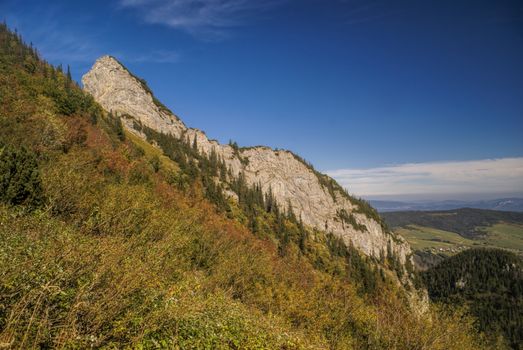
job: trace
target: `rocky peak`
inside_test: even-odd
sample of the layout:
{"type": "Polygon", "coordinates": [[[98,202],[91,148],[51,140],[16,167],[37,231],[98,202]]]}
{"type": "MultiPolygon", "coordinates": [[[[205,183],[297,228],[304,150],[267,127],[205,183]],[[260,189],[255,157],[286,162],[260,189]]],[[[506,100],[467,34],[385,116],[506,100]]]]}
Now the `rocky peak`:
{"type": "Polygon", "coordinates": [[[342,238],[348,244],[352,244],[367,255],[377,258],[384,257],[392,251],[403,264],[410,255],[410,247],[403,239],[385,231],[379,221],[363,203],[351,197],[332,179],[316,171],[299,157],[288,151],[274,150],[267,147],[238,148],[221,144],[208,138],[202,131],[186,127],[181,120],[156,100],[144,81],[136,77],[114,58],[109,56],[104,56],[97,60],[90,71],[82,79],[84,89],[92,95],[105,109],[121,116],[125,126],[132,132],[145,139],[145,135],[134,126],[136,122],[162,133],[185,139],[191,142],[196,141],[198,151],[208,155],[213,151],[224,161],[235,176],[243,173],[248,184],[259,184],[264,193],[271,191],[277,202],[285,208],[289,207],[305,224],[320,231],[328,231],[342,238]]]}
{"type": "Polygon", "coordinates": [[[111,56],[103,56],[96,61],[92,68],[87,74],[83,76],[82,81],[85,90],[89,92],[106,110],[122,115],[123,114],[132,116],[146,125],[160,132],[167,133],[174,133],[178,134],[186,127],[170,111],[156,100],[150,91],[145,82],[136,77],[117,60],[111,56]]]}

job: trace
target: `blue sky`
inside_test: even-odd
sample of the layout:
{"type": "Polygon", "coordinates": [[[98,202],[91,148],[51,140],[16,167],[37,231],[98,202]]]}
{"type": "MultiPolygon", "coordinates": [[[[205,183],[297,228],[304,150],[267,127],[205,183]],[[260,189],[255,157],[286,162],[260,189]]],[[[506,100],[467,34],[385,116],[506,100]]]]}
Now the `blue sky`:
{"type": "Polygon", "coordinates": [[[443,179],[426,170],[429,163],[452,171],[473,172],[489,167],[484,178],[460,180],[464,187],[449,186],[443,193],[456,196],[462,193],[486,193],[486,185],[490,193],[523,193],[523,154],[523,2],[517,1],[399,0],[395,1],[313,0],[196,0],[34,1],[0,0],[0,17],[19,30],[27,41],[33,42],[51,63],[70,64],[74,77],[79,80],[99,55],[108,54],[116,56],[137,75],[145,78],[157,96],[190,126],[205,130],[209,136],[224,142],[234,138],[240,145],[265,144],[274,147],[291,149],[313,163],[318,169],[326,171],[358,195],[393,195],[415,191],[419,194],[441,193],[443,179]],[[398,174],[409,168],[421,177],[414,188],[409,182],[412,172],[398,183],[381,182],[388,190],[368,186],[383,180],[383,168],[398,174]],[[502,175],[496,169],[499,164],[493,158],[510,165],[502,175]],[[497,183],[487,182],[495,175],[497,183]]]}

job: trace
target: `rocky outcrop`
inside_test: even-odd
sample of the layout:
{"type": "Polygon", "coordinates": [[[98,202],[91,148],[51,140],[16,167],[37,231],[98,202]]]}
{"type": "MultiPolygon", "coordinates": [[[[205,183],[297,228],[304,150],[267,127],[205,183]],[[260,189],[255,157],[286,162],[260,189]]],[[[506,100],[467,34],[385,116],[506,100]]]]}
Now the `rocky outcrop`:
{"type": "Polygon", "coordinates": [[[214,151],[223,160],[235,176],[243,172],[249,184],[259,184],[265,193],[271,191],[277,202],[285,208],[290,207],[296,216],[301,218],[304,224],[322,231],[329,231],[342,238],[347,244],[351,243],[367,255],[378,258],[383,257],[393,251],[403,264],[411,253],[410,247],[401,237],[397,237],[384,230],[379,222],[361,208],[361,203],[347,195],[337,184],[329,188],[324,183],[334,181],[316,172],[312,167],[289,151],[271,149],[267,147],[257,147],[236,149],[209,139],[202,131],[186,127],[182,121],[156,100],[143,81],[134,76],[113,57],[105,56],[97,60],[93,67],[82,79],[84,89],[88,92],[107,110],[122,116],[127,128],[141,137],[145,137],[134,125],[135,120],[159,132],[196,142],[199,151],[208,155],[214,151]],[[350,215],[352,224],[342,218],[350,215]]]}

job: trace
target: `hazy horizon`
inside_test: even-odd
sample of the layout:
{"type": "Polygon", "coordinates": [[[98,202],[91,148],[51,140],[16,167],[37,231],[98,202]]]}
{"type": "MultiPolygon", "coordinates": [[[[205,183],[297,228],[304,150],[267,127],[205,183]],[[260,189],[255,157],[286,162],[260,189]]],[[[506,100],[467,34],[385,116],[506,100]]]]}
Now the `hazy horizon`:
{"type": "Polygon", "coordinates": [[[523,199],[523,191],[518,193],[502,193],[483,195],[485,194],[472,194],[468,193],[462,194],[443,194],[438,196],[426,194],[408,195],[390,195],[360,196],[366,200],[387,201],[407,202],[420,203],[440,202],[447,201],[465,202],[472,201],[484,201],[502,199],[523,199]]]}

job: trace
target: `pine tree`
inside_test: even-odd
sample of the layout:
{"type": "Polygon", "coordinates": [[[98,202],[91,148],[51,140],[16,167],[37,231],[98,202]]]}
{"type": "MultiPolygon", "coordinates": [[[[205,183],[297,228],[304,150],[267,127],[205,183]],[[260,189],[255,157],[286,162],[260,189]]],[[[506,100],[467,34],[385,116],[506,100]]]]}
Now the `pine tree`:
{"type": "Polygon", "coordinates": [[[192,147],[193,151],[197,152],[198,150],[197,140],[197,136],[195,134],[194,139],[192,145],[192,147]]]}
{"type": "Polygon", "coordinates": [[[67,81],[68,83],[72,82],[72,78],[71,74],[70,67],[71,66],[67,65],[67,81]]]}

